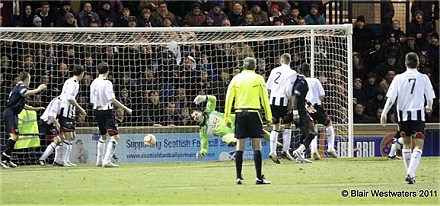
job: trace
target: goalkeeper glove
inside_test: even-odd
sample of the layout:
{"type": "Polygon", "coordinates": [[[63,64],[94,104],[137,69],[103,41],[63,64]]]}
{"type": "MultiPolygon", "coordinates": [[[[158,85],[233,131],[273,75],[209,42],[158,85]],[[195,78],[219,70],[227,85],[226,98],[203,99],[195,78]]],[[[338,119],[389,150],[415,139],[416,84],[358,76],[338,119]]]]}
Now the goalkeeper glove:
{"type": "Polygon", "coordinates": [[[201,152],[197,152],[196,155],[196,159],[200,159],[205,156],[205,153],[201,152]]]}
{"type": "Polygon", "coordinates": [[[192,101],[197,105],[205,101],[206,101],[207,97],[206,95],[199,95],[192,101]]]}

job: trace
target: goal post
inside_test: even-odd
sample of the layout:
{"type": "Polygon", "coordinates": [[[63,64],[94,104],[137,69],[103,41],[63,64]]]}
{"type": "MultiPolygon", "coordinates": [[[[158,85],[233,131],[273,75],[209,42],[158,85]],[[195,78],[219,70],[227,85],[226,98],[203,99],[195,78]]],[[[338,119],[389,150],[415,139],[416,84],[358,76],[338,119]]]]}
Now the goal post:
{"type": "MultiPolygon", "coordinates": [[[[76,123],[78,128],[96,126],[89,103],[89,85],[96,76],[96,65],[103,61],[109,63],[111,67],[110,73],[117,99],[133,109],[133,115],[126,115],[121,111],[116,111],[115,115],[120,119],[120,126],[142,128],[147,133],[147,128],[156,124],[171,126],[156,130],[164,133],[175,132],[181,127],[191,126],[193,133],[197,132],[197,124],[188,117],[193,109],[202,110],[205,105],[196,105],[191,102],[197,94],[211,94],[217,97],[217,111],[223,112],[227,86],[233,75],[242,69],[242,60],[248,56],[256,57],[258,65],[256,72],[267,77],[271,70],[278,65],[278,56],[286,52],[292,55],[292,67],[297,68],[304,62],[310,63],[313,75],[322,81],[328,97],[323,101],[324,107],[334,124],[336,135],[336,147],[341,157],[353,157],[353,144],[352,65],[352,25],[346,25],[292,26],[207,27],[137,28],[44,28],[4,27],[0,30],[1,86],[1,102],[0,107],[2,111],[15,77],[20,71],[29,71],[33,76],[31,88],[35,88],[39,83],[48,83],[48,90],[29,99],[29,103],[47,106],[51,99],[59,95],[63,82],[70,76],[69,71],[73,65],[83,65],[86,71],[86,76],[82,81],[78,101],[87,110],[88,116],[77,116],[76,123]]],[[[319,149],[325,148],[326,140],[321,140],[319,149]]],[[[42,151],[30,151],[34,155],[42,151]]],[[[4,125],[0,126],[4,133],[4,125]]]]}

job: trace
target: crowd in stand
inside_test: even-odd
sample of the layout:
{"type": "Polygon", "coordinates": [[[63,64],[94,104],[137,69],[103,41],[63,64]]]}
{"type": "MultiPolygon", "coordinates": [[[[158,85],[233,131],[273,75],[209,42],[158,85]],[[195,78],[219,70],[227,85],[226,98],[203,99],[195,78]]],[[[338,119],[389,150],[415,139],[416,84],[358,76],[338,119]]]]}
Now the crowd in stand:
{"type": "MultiPolygon", "coordinates": [[[[199,94],[219,94],[219,111],[223,110],[225,93],[230,80],[240,70],[237,64],[246,56],[255,56],[259,62],[257,72],[264,76],[277,64],[277,57],[284,52],[292,53],[294,60],[293,65],[299,65],[302,57],[295,57],[299,43],[294,41],[285,40],[261,44],[257,42],[249,43],[177,46],[99,47],[68,45],[32,44],[17,42],[2,42],[0,65],[1,95],[7,94],[14,81],[13,75],[21,71],[28,71],[34,76],[35,84],[46,83],[49,88],[45,94],[35,96],[31,104],[46,104],[59,93],[63,83],[69,76],[69,68],[76,64],[84,65],[87,74],[81,83],[81,91],[78,102],[89,112],[87,116],[77,115],[77,126],[92,126],[94,121],[91,113],[92,109],[88,107],[89,86],[94,77],[95,66],[101,61],[106,61],[115,68],[111,72],[118,98],[126,105],[134,110],[134,115],[126,116],[123,110],[116,110],[115,115],[121,126],[181,125],[195,125],[190,116],[190,110],[195,108],[190,99],[199,94]]],[[[322,1],[279,1],[271,3],[264,1],[170,1],[166,2],[150,1],[78,1],[22,2],[22,13],[16,14],[10,26],[35,27],[149,27],[248,26],[295,25],[314,25],[327,24],[323,15],[324,7],[322,1]]],[[[403,60],[406,53],[414,51],[420,55],[420,71],[426,74],[430,77],[438,97],[439,37],[434,31],[432,22],[436,17],[424,18],[423,8],[415,8],[413,13],[414,17],[407,25],[408,33],[401,31],[399,20],[393,20],[385,38],[378,38],[362,16],[357,17],[354,27],[353,40],[353,64],[355,123],[379,123],[380,114],[385,101],[385,94],[394,76],[405,71],[403,60]]],[[[436,98],[433,115],[429,116],[428,122],[438,122],[438,98],[436,98]]],[[[324,87],[329,88],[332,83],[320,78],[324,87]]]]}

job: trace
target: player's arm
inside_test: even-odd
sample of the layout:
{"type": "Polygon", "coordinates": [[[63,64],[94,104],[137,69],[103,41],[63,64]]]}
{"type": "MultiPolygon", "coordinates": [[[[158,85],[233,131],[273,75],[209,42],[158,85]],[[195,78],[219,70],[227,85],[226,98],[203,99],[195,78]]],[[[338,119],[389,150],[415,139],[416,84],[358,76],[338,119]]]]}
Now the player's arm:
{"type": "Polygon", "coordinates": [[[216,106],[216,104],[217,100],[215,96],[211,95],[198,95],[194,100],[193,102],[198,105],[199,104],[205,101],[208,101],[205,109],[204,112],[209,113],[215,110],[216,106]]]}
{"type": "Polygon", "coordinates": [[[199,159],[203,157],[208,151],[209,141],[209,137],[206,132],[206,130],[202,128],[199,132],[200,136],[201,145],[200,150],[196,155],[196,158],[199,159]]]}
{"type": "Polygon", "coordinates": [[[224,112],[224,118],[225,122],[227,125],[231,123],[231,112],[233,100],[235,97],[235,92],[236,94],[235,87],[235,76],[231,81],[228,87],[228,89],[226,95],[225,107],[224,112]]]}
{"type": "Polygon", "coordinates": [[[112,104],[119,108],[121,108],[125,111],[130,114],[132,113],[132,110],[127,107],[119,101],[117,99],[113,98],[109,100],[113,103],[112,104]]]}
{"type": "Polygon", "coordinates": [[[77,83],[76,85],[72,84],[71,85],[68,89],[67,95],[67,101],[72,105],[82,114],[86,115],[86,111],[78,104],[75,98],[77,93],[78,93],[79,89],[79,85],[77,83]]]}
{"type": "Polygon", "coordinates": [[[259,86],[260,90],[260,101],[264,109],[266,117],[266,120],[269,124],[272,120],[272,115],[269,102],[268,91],[265,87],[265,85],[263,77],[261,77],[261,81],[259,86]]]}
{"type": "Polygon", "coordinates": [[[24,109],[29,110],[31,110],[36,111],[43,110],[46,108],[42,107],[36,107],[30,106],[26,104],[24,105],[24,109]]]}
{"type": "Polygon", "coordinates": [[[27,97],[34,95],[46,89],[47,88],[46,84],[40,84],[37,89],[31,90],[27,90],[25,87],[21,88],[20,89],[20,94],[22,94],[22,96],[27,97]]]}
{"type": "Polygon", "coordinates": [[[394,104],[395,100],[397,97],[397,83],[399,80],[399,75],[397,75],[393,80],[388,90],[386,95],[387,99],[386,104],[385,102],[384,108],[381,115],[381,123],[384,127],[386,124],[387,118],[387,114],[394,104]]]}
{"type": "Polygon", "coordinates": [[[109,81],[107,80],[106,82],[105,93],[109,101],[115,106],[119,108],[121,108],[129,114],[133,113],[132,112],[132,110],[126,106],[116,99],[113,88],[113,84],[109,81]]]}
{"type": "Polygon", "coordinates": [[[434,90],[431,83],[429,79],[426,75],[424,75],[425,81],[424,79],[424,84],[425,86],[424,91],[426,99],[427,104],[425,108],[425,109],[427,113],[431,113],[432,111],[433,100],[436,96],[435,95],[434,90]]]}
{"type": "Polygon", "coordinates": [[[53,125],[57,128],[58,131],[62,131],[60,129],[61,127],[58,121],[55,116],[49,115],[48,118],[52,121],[53,125]]]}
{"type": "Polygon", "coordinates": [[[68,100],[70,104],[72,104],[75,108],[79,110],[80,113],[86,115],[86,111],[77,103],[76,99],[69,98],[68,100]]]}

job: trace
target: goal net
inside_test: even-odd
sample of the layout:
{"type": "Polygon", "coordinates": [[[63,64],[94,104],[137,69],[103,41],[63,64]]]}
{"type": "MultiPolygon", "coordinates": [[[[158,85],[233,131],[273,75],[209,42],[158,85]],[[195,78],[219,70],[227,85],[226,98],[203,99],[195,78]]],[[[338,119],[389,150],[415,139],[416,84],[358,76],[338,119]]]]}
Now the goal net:
{"type": "MultiPolygon", "coordinates": [[[[27,71],[32,75],[31,88],[35,88],[41,83],[47,84],[49,89],[28,99],[28,104],[35,106],[47,106],[50,101],[59,94],[65,80],[71,76],[70,71],[74,65],[82,65],[86,72],[84,79],[80,82],[80,91],[77,101],[87,110],[88,116],[76,115],[76,127],[96,127],[92,109],[89,103],[89,87],[92,80],[97,76],[96,65],[101,62],[107,62],[111,67],[109,79],[113,82],[116,97],[135,112],[131,115],[127,115],[121,110],[116,110],[115,115],[122,127],[136,128],[138,132],[149,133],[149,127],[161,125],[164,127],[154,129],[159,133],[165,133],[181,131],[183,127],[186,132],[198,132],[197,123],[190,118],[193,109],[203,110],[205,105],[195,105],[192,101],[198,94],[211,94],[217,97],[217,111],[223,112],[227,87],[233,76],[241,71],[243,59],[249,56],[256,58],[258,65],[256,72],[267,78],[272,68],[278,66],[278,57],[283,53],[290,53],[292,57],[291,67],[297,68],[302,62],[311,63],[313,75],[321,80],[327,95],[322,104],[332,119],[336,133],[336,146],[340,156],[350,156],[350,140],[352,136],[351,105],[351,73],[351,25],[323,25],[318,27],[310,26],[236,27],[183,28],[3,28],[0,32],[0,50],[1,110],[3,111],[9,92],[16,81],[16,76],[22,71],[27,71]]],[[[44,148],[43,144],[41,148],[27,149],[23,153],[37,156],[44,148]]],[[[323,156],[326,142],[325,135],[320,135],[319,148],[323,156]]],[[[2,122],[2,136],[4,138],[4,126],[2,122]]]]}

